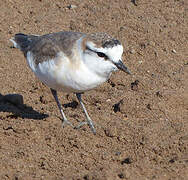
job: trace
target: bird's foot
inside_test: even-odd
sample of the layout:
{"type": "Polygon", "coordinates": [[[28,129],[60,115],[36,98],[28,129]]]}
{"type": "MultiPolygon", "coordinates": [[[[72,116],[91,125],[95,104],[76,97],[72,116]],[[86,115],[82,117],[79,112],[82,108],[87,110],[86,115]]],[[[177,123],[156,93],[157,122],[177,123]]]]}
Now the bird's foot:
{"type": "Polygon", "coordinates": [[[71,122],[66,119],[63,119],[62,122],[62,127],[66,126],[64,125],[69,125],[73,128],[75,128],[72,124],[71,122]]]}
{"type": "Polygon", "coordinates": [[[92,122],[93,121],[83,121],[85,122],[81,122],[78,126],[74,127],[75,129],[79,129],[84,125],[89,125],[90,128],[94,135],[96,135],[96,131],[94,126],[92,122]]]}

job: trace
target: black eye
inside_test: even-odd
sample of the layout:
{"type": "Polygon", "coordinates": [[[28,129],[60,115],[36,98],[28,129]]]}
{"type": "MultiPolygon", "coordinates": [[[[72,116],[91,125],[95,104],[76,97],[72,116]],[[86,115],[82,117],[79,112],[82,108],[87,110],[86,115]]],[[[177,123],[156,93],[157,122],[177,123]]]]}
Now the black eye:
{"type": "Polygon", "coordinates": [[[105,54],[101,52],[97,52],[97,55],[102,58],[108,59],[108,58],[105,54]]]}

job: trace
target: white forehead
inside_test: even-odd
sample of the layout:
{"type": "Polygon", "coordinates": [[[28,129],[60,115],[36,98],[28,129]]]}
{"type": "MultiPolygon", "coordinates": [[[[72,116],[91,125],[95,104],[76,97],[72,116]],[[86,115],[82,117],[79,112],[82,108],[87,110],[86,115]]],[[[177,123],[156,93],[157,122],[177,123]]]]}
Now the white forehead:
{"type": "Polygon", "coordinates": [[[113,48],[103,48],[107,50],[106,51],[105,53],[109,58],[110,59],[114,62],[119,62],[117,61],[121,60],[123,52],[123,46],[121,45],[117,45],[115,46],[111,47],[113,48]]]}
{"type": "Polygon", "coordinates": [[[92,50],[99,52],[103,52],[104,53],[108,56],[110,60],[114,62],[118,62],[122,57],[123,51],[123,46],[118,44],[118,45],[111,47],[107,47],[109,48],[105,47],[106,48],[101,47],[100,48],[96,47],[94,43],[90,41],[88,43],[87,41],[87,46],[92,50]]]}

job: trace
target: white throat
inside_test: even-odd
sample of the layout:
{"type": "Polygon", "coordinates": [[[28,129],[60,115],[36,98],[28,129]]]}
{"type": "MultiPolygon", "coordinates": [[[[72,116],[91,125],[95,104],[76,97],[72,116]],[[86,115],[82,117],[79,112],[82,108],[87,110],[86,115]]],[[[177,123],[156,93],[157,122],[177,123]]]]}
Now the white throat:
{"type": "Polygon", "coordinates": [[[83,59],[85,64],[90,70],[91,71],[95,73],[97,75],[106,79],[106,80],[110,78],[111,72],[118,70],[116,66],[110,61],[101,59],[94,54],[95,53],[91,54],[83,53],[83,59]]]}

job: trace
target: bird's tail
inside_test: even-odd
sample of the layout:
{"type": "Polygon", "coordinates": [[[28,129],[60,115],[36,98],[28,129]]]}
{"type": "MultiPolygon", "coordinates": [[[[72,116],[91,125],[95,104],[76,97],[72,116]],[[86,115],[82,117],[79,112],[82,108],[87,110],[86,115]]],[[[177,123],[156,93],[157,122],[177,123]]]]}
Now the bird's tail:
{"type": "Polygon", "coordinates": [[[31,42],[31,41],[28,35],[23,34],[21,33],[17,33],[19,34],[15,34],[15,36],[9,40],[13,43],[13,44],[15,48],[17,48],[23,51],[25,51],[25,49],[27,49],[31,42]]]}
{"type": "Polygon", "coordinates": [[[13,45],[14,47],[19,49],[25,53],[23,54],[27,53],[28,49],[29,51],[29,48],[33,42],[37,40],[39,37],[39,35],[28,35],[21,33],[17,33],[19,34],[15,34],[15,36],[9,40],[13,43],[13,45]]]}

